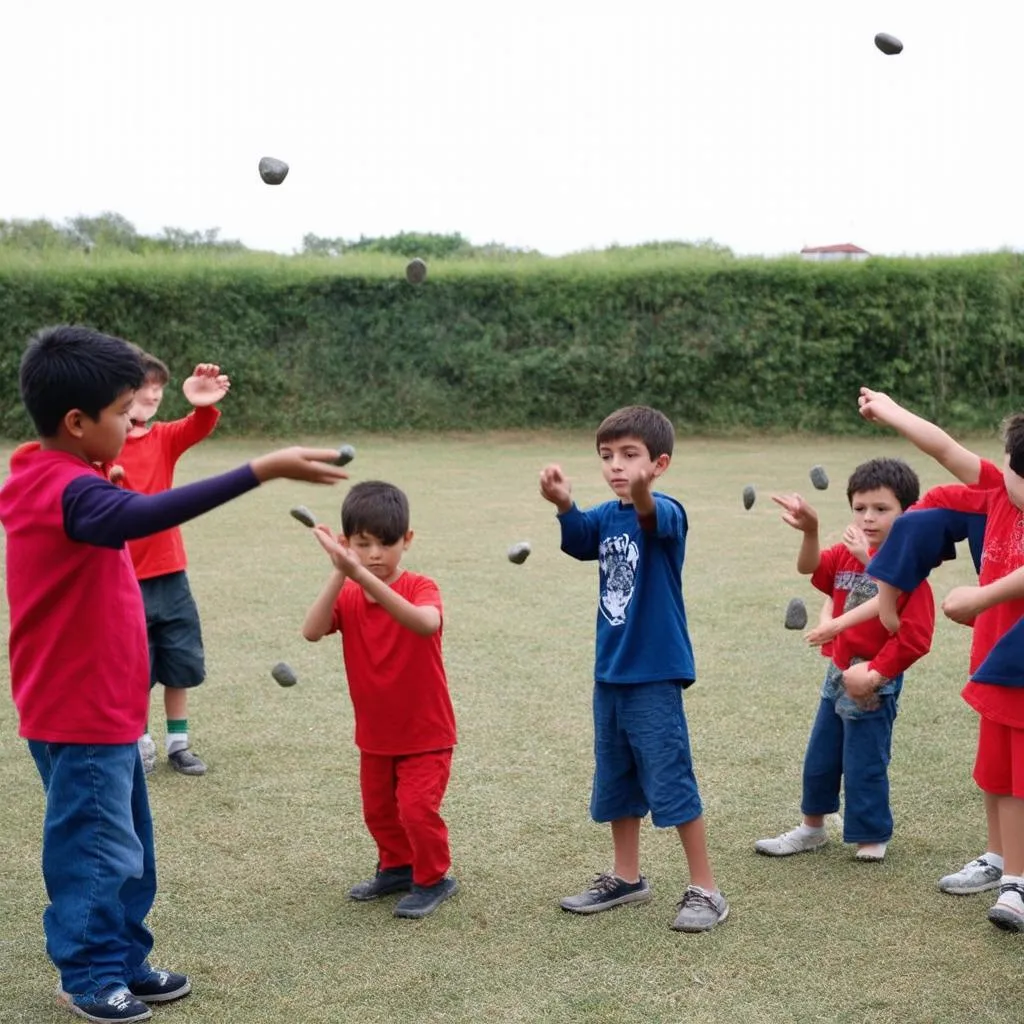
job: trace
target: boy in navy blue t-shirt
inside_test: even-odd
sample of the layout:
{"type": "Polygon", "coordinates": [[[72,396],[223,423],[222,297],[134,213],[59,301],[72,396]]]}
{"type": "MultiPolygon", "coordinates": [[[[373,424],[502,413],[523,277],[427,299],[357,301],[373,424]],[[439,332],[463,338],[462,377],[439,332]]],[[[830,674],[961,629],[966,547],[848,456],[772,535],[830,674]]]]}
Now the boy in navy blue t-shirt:
{"type": "Polygon", "coordinates": [[[570,484],[557,464],[545,467],[540,474],[540,493],[558,509],[563,551],[577,559],[599,561],[599,604],[597,617],[594,707],[596,760],[590,811],[594,821],[611,823],[614,857],[613,870],[598,875],[590,889],[560,901],[563,909],[584,915],[651,898],[651,890],[638,865],[641,819],[650,811],[654,826],[677,828],[691,876],[672,927],[687,932],[708,931],[726,918],[730,908],[717,888],[708,858],[702,806],[692,765],[681,691],[696,679],[681,584],[687,526],[686,512],[678,501],[652,490],[653,481],[669,467],[674,443],[673,425],[662,413],[644,406],[629,406],[610,414],[598,428],[596,439],[603,475],[617,498],[582,512],[572,500],[570,484]]]}

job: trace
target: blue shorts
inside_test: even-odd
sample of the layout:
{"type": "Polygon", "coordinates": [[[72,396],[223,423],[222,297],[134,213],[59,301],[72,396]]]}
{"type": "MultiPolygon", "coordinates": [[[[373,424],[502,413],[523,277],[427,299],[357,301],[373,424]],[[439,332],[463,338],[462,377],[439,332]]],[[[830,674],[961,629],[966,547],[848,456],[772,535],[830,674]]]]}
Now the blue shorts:
{"type": "Polygon", "coordinates": [[[145,610],[150,659],[151,687],[159,682],[170,688],[189,688],[199,685],[205,678],[204,652],[198,611],[190,589],[186,573],[181,571],[140,581],[145,610]]]}
{"type": "Polygon", "coordinates": [[[628,817],[643,817],[649,812],[656,827],[674,827],[688,823],[702,815],[702,806],[692,765],[687,726],[683,710],[682,682],[656,682],[640,684],[612,684],[597,682],[594,689],[595,767],[590,812],[595,821],[608,822],[628,817]]]}

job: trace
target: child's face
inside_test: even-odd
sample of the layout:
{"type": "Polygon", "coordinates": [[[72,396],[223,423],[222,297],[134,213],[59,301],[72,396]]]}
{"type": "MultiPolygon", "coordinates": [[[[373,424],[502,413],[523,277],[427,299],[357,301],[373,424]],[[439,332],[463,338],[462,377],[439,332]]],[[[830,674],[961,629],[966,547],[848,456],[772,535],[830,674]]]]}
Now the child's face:
{"type": "Polygon", "coordinates": [[[414,534],[410,531],[393,544],[387,545],[370,533],[358,533],[345,538],[345,542],[358,556],[361,562],[372,574],[386,583],[392,583],[400,574],[400,565],[403,554],[409,548],[414,534]]]}
{"type": "Polygon", "coordinates": [[[901,514],[902,510],[894,492],[889,487],[883,487],[868,491],[853,493],[851,505],[855,524],[864,534],[871,548],[878,548],[887,537],[896,518],[901,514]]]}
{"type": "Polygon", "coordinates": [[[98,420],[94,421],[84,414],[79,414],[76,420],[74,433],[80,444],[83,456],[89,461],[95,463],[108,463],[114,461],[122,449],[131,427],[131,419],[130,412],[134,402],[135,390],[128,389],[120,394],[111,404],[101,410],[98,420]]]}
{"type": "Polygon", "coordinates": [[[644,442],[637,438],[627,436],[603,442],[599,446],[598,451],[602,464],[602,473],[605,480],[620,500],[630,501],[630,483],[641,473],[657,477],[663,473],[669,462],[669,455],[662,455],[653,461],[644,442]]]}
{"type": "Polygon", "coordinates": [[[1006,453],[1004,460],[1004,482],[1007,494],[1012,504],[1020,510],[1024,510],[1024,479],[1010,468],[1010,454],[1006,453]]]}
{"type": "Polygon", "coordinates": [[[132,419],[141,423],[146,423],[155,416],[162,401],[164,390],[164,385],[157,377],[147,376],[143,384],[135,393],[135,401],[131,413],[132,419]]]}

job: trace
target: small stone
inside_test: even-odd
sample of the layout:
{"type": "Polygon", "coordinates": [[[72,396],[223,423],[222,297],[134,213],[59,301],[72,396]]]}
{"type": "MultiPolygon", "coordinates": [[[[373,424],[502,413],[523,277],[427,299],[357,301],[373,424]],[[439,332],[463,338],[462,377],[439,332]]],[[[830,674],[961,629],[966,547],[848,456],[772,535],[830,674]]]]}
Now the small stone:
{"type": "Polygon", "coordinates": [[[285,162],[272,157],[264,157],[260,159],[258,167],[260,176],[264,183],[271,185],[279,185],[284,181],[289,171],[289,165],[285,162]]]}
{"type": "Polygon", "coordinates": [[[784,624],[786,629],[793,630],[802,630],[806,627],[808,620],[808,615],[806,607],[802,599],[797,597],[790,600],[786,610],[784,624]]]}
{"type": "Polygon", "coordinates": [[[756,492],[753,485],[746,485],[743,490],[742,495],[743,505],[745,509],[749,510],[754,505],[756,498],[756,492]]]}
{"type": "Polygon", "coordinates": [[[829,485],[829,478],[823,466],[819,465],[815,465],[811,469],[809,474],[811,482],[816,489],[821,490],[826,490],[829,485]]]}
{"type": "Polygon", "coordinates": [[[876,34],[874,41],[877,48],[886,55],[897,55],[903,51],[903,43],[893,35],[884,32],[876,34]]]}
{"type": "Polygon", "coordinates": [[[341,468],[351,462],[355,457],[355,448],[349,444],[344,444],[339,447],[337,456],[334,463],[341,468]]]}
{"type": "Polygon", "coordinates": [[[283,662],[277,664],[271,669],[271,674],[274,679],[280,686],[285,687],[294,686],[297,682],[297,676],[290,666],[283,662]]]}
{"type": "Polygon", "coordinates": [[[304,525],[310,528],[316,527],[316,518],[312,512],[305,506],[297,506],[290,510],[291,516],[304,525]]]}
{"type": "Polygon", "coordinates": [[[518,565],[524,563],[531,553],[531,547],[529,543],[524,541],[514,544],[508,549],[507,556],[510,562],[518,565]]]}
{"type": "Polygon", "coordinates": [[[427,273],[427,266],[424,260],[418,257],[412,259],[408,264],[406,268],[406,277],[408,282],[412,284],[420,284],[426,279],[427,273]]]}

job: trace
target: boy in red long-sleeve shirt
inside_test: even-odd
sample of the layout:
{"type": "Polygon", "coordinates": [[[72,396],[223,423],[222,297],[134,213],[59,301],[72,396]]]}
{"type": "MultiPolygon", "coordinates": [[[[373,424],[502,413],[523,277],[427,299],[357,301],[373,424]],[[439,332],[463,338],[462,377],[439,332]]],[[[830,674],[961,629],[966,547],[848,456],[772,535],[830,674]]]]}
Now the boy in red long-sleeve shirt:
{"type": "MultiPolygon", "coordinates": [[[[163,683],[166,724],[165,746],[170,766],[186,775],[205,775],[206,765],[191,748],[188,727],[188,691],[205,680],[205,659],[199,615],[188,581],[186,554],[179,527],[129,542],[128,546],[145,603],[152,686],[163,683]]],[[[215,364],[199,364],[183,385],[183,393],[194,409],[188,416],[171,422],[149,423],[158,412],[170,374],[166,364],[148,353],[140,354],[146,378],[136,393],[131,412],[133,426],[110,478],[127,489],[153,495],[172,488],[176,461],[191,447],[211,434],[221,414],[214,406],[230,389],[230,381],[215,364]]],[[[148,727],[138,743],[146,773],[155,768],[156,748],[148,727]]]]}
{"type": "MultiPolygon", "coordinates": [[[[857,860],[878,862],[884,858],[893,827],[888,778],[892,732],[905,670],[930,650],[934,626],[934,603],[930,588],[924,582],[908,595],[902,608],[903,630],[892,637],[877,618],[849,627],[834,638],[831,661],[805,755],[803,772],[802,825],[781,835],[756,841],[755,850],[769,856],[784,856],[817,849],[827,842],[824,817],[839,810],[840,785],[845,786],[844,841],[857,844],[857,860]]],[[[842,542],[821,552],[817,514],[798,494],[772,498],[784,509],[783,520],[804,534],[797,562],[798,572],[811,575],[813,585],[833,598],[833,615],[838,616],[875,596],[878,586],[866,573],[862,562],[842,542]]],[[[849,478],[847,493],[854,516],[854,525],[867,540],[869,556],[881,547],[896,520],[920,495],[918,476],[903,460],[884,458],[861,464],[849,478]]]]}

